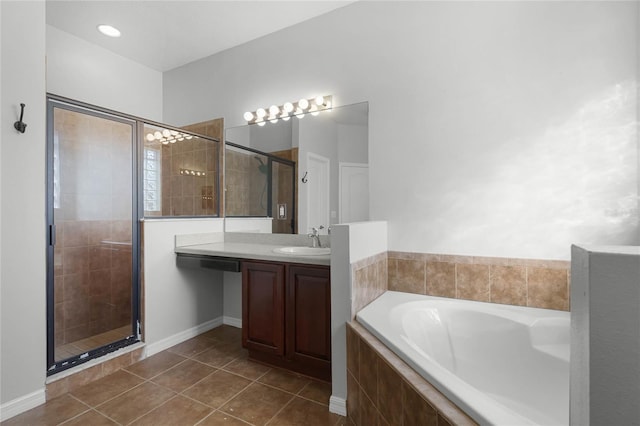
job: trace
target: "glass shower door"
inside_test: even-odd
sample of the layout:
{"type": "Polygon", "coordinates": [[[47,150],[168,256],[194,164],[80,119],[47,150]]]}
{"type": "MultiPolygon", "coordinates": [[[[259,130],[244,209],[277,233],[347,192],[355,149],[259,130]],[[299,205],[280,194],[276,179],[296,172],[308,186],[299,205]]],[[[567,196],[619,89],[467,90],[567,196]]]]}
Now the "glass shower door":
{"type": "Polygon", "coordinates": [[[50,374],[102,353],[113,350],[137,340],[138,304],[138,245],[136,189],[135,183],[135,145],[136,123],[126,119],[64,103],[50,100],[48,106],[48,220],[49,224],[48,307],[48,368],[50,374]]]}

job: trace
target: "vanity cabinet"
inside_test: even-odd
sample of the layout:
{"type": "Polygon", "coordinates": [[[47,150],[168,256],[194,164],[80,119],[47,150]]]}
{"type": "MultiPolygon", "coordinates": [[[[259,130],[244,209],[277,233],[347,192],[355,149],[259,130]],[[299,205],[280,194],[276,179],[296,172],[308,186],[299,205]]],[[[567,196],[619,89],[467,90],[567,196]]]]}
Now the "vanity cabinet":
{"type": "Polygon", "coordinates": [[[255,360],[285,368],[314,377],[329,381],[331,377],[331,324],[330,291],[330,268],[326,266],[258,261],[242,261],[243,337],[243,346],[249,350],[249,357],[255,360]]]}

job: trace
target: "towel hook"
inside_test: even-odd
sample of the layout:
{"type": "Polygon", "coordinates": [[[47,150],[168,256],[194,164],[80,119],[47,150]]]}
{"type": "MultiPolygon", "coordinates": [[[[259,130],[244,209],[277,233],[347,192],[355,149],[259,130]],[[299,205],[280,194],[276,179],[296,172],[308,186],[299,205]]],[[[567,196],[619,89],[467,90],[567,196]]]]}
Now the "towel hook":
{"type": "Polygon", "coordinates": [[[308,172],[307,170],[301,180],[303,184],[308,182],[307,174],[308,176],[308,172]]]}
{"type": "Polygon", "coordinates": [[[20,104],[21,108],[20,119],[14,123],[14,128],[21,133],[25,133],[26,128],[27,124],[22,121],[23,119],[25,105],[26,104],[22,103],[20,104]]]}

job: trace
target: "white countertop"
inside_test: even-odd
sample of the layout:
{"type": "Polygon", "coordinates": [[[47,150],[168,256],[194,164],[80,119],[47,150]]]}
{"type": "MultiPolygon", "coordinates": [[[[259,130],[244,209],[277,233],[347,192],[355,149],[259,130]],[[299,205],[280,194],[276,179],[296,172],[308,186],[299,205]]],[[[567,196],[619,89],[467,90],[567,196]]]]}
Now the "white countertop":
{"type": "Polygon", "coordinates": [[[299,255],[287,253],[280,253],[274,252],[274,249],[293,246],[302,246],[302,244],[282,244],[284,241],[276,241],[281,244],[270,244],[264,241],[264,237],[271,234],[258,234],[262,238],[255,238],[262,241],[253,243],[249,242],[223,241],[175,246],[175,253],[207,256],[224,257],[240,259],[273,261],[317,265],[330,265],[330,254],[324,255],[299,255]]]}

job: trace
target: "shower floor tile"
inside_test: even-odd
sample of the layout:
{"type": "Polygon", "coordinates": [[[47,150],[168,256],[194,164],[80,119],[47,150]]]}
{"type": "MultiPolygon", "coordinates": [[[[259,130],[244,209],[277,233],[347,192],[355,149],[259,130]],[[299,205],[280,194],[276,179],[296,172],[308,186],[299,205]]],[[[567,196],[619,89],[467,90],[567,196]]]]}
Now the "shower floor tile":
{"type": "Polygon", "coordinates": [[[329,384],[248,360],[246,351],[241,348],[241,334],[239,329],[228,326],[221,326],[69,393],[53,399],[42,405],[3,422],[2,426],[41,424],[46,425],[170,425],[174,426],[251,425],[272,425],[335,426],[348,424],[347,419],[328,412],[328,406],[331,389],[329,384]]]}
{"type": "Polygon", "coordinates": [[[55,359],[59,361],[76,356],[91,350],[125,338],[131,335],[131,325],[126,326],[76,341],[62,345],[56,346],[55,351],[55,359]]]}

